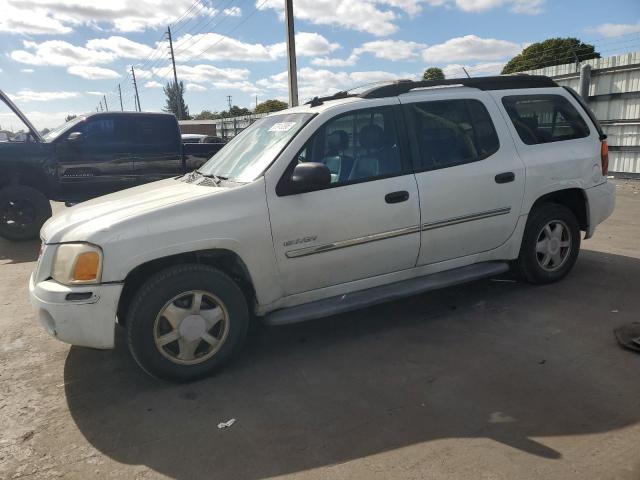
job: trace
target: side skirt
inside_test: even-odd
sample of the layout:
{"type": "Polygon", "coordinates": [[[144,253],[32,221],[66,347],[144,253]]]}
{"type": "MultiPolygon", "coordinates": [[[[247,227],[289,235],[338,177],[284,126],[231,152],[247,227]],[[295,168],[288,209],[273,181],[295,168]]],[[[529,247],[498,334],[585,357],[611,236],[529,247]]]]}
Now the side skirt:
{"type": "Polygon", "coordinates": [[[283,325],[311,320],[346,312],[389,301],[425,292],[468,282],[500,274],[509,270],[509,263],[495,261],[475,264],[411,279],[358,291],[288,308],[273,311],[263,317],[263,321],[269,325],[283,325]]]}

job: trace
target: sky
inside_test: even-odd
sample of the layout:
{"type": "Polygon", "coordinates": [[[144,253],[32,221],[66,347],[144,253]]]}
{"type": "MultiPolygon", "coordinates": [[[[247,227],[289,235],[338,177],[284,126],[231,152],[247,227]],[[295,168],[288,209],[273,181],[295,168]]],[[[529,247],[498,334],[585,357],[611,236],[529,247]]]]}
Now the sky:
{"type": "MultiPolygon", "coordinates": [[[[133,87],[130,69],[134,65],[142,110],[159,111],[164,105],[162,86],[173,79],[166,35],[167,26],[171,25],[179,80],[186,84],[185,99],[192,115],[204,110],[218,111],[226,109],[229,95],[234,105],[251,108],[269,98],[287,99],[287,87],[284,0],[80,0],[0,0],[0,89],[7,93],[38,128],[51,128],[63,122],[66,115],[94,111],[105,94],[108,109],[120,109],[118,90],[120,84],[124,110],[134,110],[133,87]]],[[[574,36],[594,44],[603,56],[640,50],[640,0],[488,0],[294,0],[298,77],[301,100],[382,80],[418,77],[430,65],[443,68],[448,77],[463,76],[462,65],[474,76],[498,73],[504,63],[531,43],[551,37],[574,36]]],[[[6,108],[0,107],[0,128],[15,129],[22,127],[6,108]]]]}

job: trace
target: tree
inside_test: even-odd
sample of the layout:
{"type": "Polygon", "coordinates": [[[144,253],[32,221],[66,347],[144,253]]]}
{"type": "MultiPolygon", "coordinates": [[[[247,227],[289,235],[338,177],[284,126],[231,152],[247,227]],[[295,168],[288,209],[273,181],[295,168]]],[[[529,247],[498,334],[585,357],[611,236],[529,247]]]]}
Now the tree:
{"type": "Polygon", "coordinates": [[[241,108],[235,105],[231,107],[231,109],[227,112],[222,112],[220,113],[224,116],[230,117],[243,116],[249,115],[252,113],[249,109],[245,108],[241,108]]]}
{"type": "Polygon", "coordinates": [[[445,75],[442,69],[437,67],[432,67],[427,69],[426,69],[423,74],[423,80],[443,80],[445,79],[445,75]]]}
{"type": "Polygon", "coordinates": [[[576,38],[568,37],[570,38],[551,38],[531,45],[525,48],[522,52],[511,59],[502,70],[502,74],[512,73],[537,69],[550,66],[577,62],[594,58],[600,58],[600,54],[596,51],[593,45],[584,43],[576,38]]]}
{"type": "Polygon", "coordinates": [[[68,122],[78,117],[76,116],[78,115],[70,114],[65,117],[65,122],[68,122]]]}
{"type": "Polygon", "coordinates": [[[166,105],[163,109],[164,112],[172,113],[180,120],[185,120],[190,119],[188,106],[186,104],[184,100],[184,93],[185,89],[182,81],[181,80],[177,86],[174,82],[169,82],[163,89],[166,96],[166,105]]]}
{"type": "Polygon", "coordinates": [[[288,104],[279,100],[269,99],[257,105],[254,112],[257,114],[274,112],[282,110],[288,108],[288,104]]]}
{"type": "Polygon", "coordinates": [[[221,118],[221,117],[220,113],[216,112],[212,112],[208,110],[203,110],[201,113],[197,114],[193,117],[196,120],[215,120],[221,118]]]}

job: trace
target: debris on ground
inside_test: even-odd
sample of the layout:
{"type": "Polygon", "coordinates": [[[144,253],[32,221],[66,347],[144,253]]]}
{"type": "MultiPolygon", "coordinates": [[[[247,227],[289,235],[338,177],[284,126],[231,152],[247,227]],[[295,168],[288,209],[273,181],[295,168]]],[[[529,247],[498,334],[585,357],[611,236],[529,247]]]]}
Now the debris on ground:
{"type": "Polygon", "coordinates": [[[618,342],[625,348],[640,353],[640,322],[633,322],[622,326],[614,330],[614,333],[618,342]]]}
{"type": "Polygon", "coordinates": [[[236,422],[236,419],[234,417],[226,422],[222,422],[217,425],[218,429],[222,429],[230,427],[236,422]]]}

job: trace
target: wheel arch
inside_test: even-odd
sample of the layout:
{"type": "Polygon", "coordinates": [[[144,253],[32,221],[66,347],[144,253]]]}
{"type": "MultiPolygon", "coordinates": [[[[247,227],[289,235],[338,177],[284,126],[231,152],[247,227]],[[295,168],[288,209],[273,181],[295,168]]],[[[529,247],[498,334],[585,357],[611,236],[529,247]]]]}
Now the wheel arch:
{"type": "Polygon", "coordinates": [[[529,214],[541,205],[547,203],[554,203],[562,205],[570,209],[577,219],[581,230],[588,231],[589,223],[589,217],[588,200],[584,190],[580,188],[565,188],[547,193],[537,198],[529,210],[529,214]]]}
{"type": "Polygon", "coordinates": [[[10,165],[0,173],[0,188],[12,185],[21,185],[31,187],[39,191],[44,195],[49,197],[49,186],[45,175],[40,168],[27,165],[10,165]]]}
{"type": "Polygon", "coordinates": [[[117,308],[118,323],[122,325],[126,324],[126,316],[130,305],[136,293],[145,281],[151,276],[169,267],[184,264],[200,264],[215,267],[228,275],[237,282],[244,294],[249,305],[255,305],[255,291],[254,284],[246,264],[238,254],[232,250],[221,248],[214,248],[180,253],[151,260],[137,266],[127,274],[117,308]]]}

